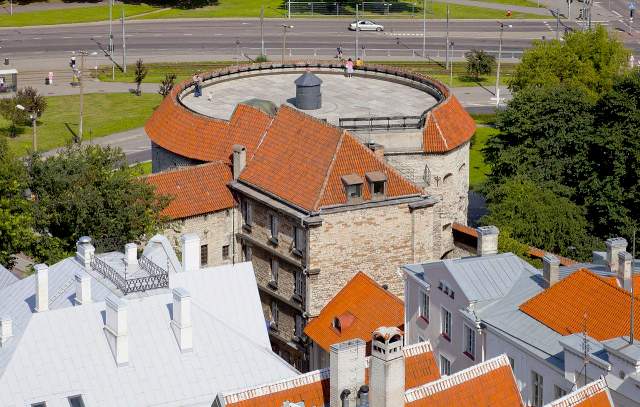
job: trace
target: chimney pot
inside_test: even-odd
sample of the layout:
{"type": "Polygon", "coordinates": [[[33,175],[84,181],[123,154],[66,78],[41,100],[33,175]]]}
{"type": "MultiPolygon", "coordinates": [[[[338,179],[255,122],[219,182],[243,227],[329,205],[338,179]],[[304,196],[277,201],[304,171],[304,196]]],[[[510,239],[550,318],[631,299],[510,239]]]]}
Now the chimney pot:
{"type": "Polygon", "coordinates": [[[246,165],[246,148],[244,145],[235,144],[233,147],[233,176],[234,180],[237,180],[244,169],[246,165]]]}
{"type": "Polygon", "coordinates": [[[125,258],[124,258],[127,269],[127,272],[134,272],[138,269],[137,246],[135,243],[127,243],[125,246],[125,258]]]}
{"type": "Polygon", "coordinates": [[[543,258],[543,276],[546,283],[547,288],[552,286],[560,281],[559,269],[560,263],[559,259],[553,254],[547,253],[543,258]]]}
{"type": "Polygon", "coordinates": [[[47,311],[49,306],[48,285],[48,266],[45,264],[37,264],[33,267],[36,273],[36,311],[39,312],[47,311]]]}
{"type": "Polygon", "coordinates": [[[374,331],[372,340],[370,366],[369,371],[369,384],[370,388],[369,403],[370,407],[400,407],[404,406],[405,385],[405,364],[403,350],[403,340],[402,331],[396,327],[380,327],[374,331]]]}
{"type": "Polygon", "coordinates": [[[76,260],[84,266],[86,270],[90,269],[90,264],[92,259],[95,254],[95,249],[91,242],[91,238],[87,236],[82,236],[76,244],[77,251],[76,252],[76,260]]]}
{"type": "Polygon", "coordinates": [[[182,250],[182,267],[184,272],[195,271],[200,270],[200,239],[198,235],[193,233],[183,234],[181,238],[182,250]]]}
{"type": "Polygon", "coordinates": [[[80,272],[75,275],[76,285],[76,302],[79,304],[86,304],[92,302],[91,285],[91,277],[85,272],[80,272]]]}
{"type": "Polygon", "coordinates": [[[4,316],[0,318],[0,347],[4,346],[7,341],[13,336],[12,329],[12,321],[10,317],[4,316]]]}
{"type": "Polygon", "coordinates": [[[493,226],[483,226],[477,228],[478,235],[477,242],[477,255],[480,256],[494,255],[498,253],[498,243],[499,231],[497,227],[493,226]]]}
{"type": "Polygon", "coordinates": [[[105,298],[106,318],[106,324],[104,328],[106,337],[118,366],[123,366],[128,364],[128,337],[127,304],[126,300],[119,298],[113,294],[105,298]]]}
{"type": "Polygon", "coordinates": [[[356,407],[356,402],[357,392],[360,387],[365,384],[366,351],[366,343],[360,338],[331,345],[330,350],[330,407],[356,407]],[[346,389],[351,393],[344,399],[341,396],[346,389]]]}
{"type": "Polygon", "coordinates": [[[171,327],[178,343],[181,353],[192,351],[193,347],[192,340],[193,339],[191,317],[191,297],[187,290],[183,288],[176,288],[172,290],[173,296],[173,302],[171,327]]]}
{"type": "Polygon", "coordinates": [[[633,257],[629,252],[624,251],[619,253],[618,254],[618,266],[617,275],[618,281],[621,287],[630,292],[632,290],[633,278],[633,257]]]}
{"type": "Polygon", "coordinates": [[[606,259],[609,271],[613,273],[617,273],[618,269],[618,254],[625,251],[627,247],[627,241],[623,238],[617,237],[615,238],[611,238],[606,240],[605,244],[607,249],[606,259]]]}

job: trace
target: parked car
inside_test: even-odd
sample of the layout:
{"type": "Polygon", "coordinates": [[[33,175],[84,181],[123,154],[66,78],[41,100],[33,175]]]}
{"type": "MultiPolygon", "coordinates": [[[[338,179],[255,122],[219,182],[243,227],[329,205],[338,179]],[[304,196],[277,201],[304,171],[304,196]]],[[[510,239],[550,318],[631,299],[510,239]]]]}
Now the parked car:
{"type": "Polygon", "coordinates": [[[349,30],[355,31],[356,27],[361,31],[376,31],[380,32],[384,30],[384,26],[368,20],[358,20],[360,21],[355,21],[349,25],[349,30]]]}

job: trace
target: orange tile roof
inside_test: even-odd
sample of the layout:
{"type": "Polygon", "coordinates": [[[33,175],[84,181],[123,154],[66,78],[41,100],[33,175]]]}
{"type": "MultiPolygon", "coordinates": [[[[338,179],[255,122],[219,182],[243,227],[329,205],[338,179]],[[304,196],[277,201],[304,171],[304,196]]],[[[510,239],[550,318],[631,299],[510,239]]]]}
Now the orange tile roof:
{"type": "Polygon", "coordinates": [[[546,407],[614,407],[610,397],[608,387],[604,379],[598,379],[561,398],[556,400],[545,406],[546,407]]]}
{"type": "Polygon", "coordinates": [[[404,322],[404,305],[400,299],[388,291],[384,289],[366,274],[359,272],[327,303],[318,316],[309,322],[303,332],[323,349],[328,352],[333,344],[357,338],[370,342],[374,330],[381,326],[388,326],[401,327],[404,322]],[[338,332],[332,325],[335,317],[340,317],[342,330],[338,332]],[[342,319],[349,315],[353,317],[348,326],[343,323],[342,319]]]}
{"type": "Polygon", "coordinates": [[[423,148],[426,153],[441,153],[450,151],[469,141],[475,132],[476,127],[475,122],[462,106],[455,96],[451,95],[428,113],[423,131],[423,148]]]}
{"type": "Polygon", "coordinates": [[[410,407],[519,407],[523,406],[520,393],[506,355],[502,355],[431,383],[407,391],[405,395],[405,406],[410,407]]]}
{"type": "MultiPolygon", "coordinates": [[[[604,340],[629,334],[630,324],[630,310],[631,296],[629,292],[612,284],[607,280],[585,269],[580,269],[527,301],[520,306],[520,310],[562,335],[567,335],[584,331],[585,317],[587,334],[597,340],[604,340]],[[607,306],[602,306],[605,301],[607,306]]],[[[640,307],[635,307],[635,320],[640,320],[640,307]]],[[[640,337],[640,326],[635,324],[635,335],[640,337]]]]}
{"type": "Polygon", "coordinates": [[[212,118],[201,115],[189,110],[177,101],[177,95],[189,84],[186,82],[175,88],[162,102],[145,125],[145,130],[151,141],[164,148],[185,157],[201,161],[213,161],[220,160],[229,162],[233,144],[243,144],[247,149],[247,155],[252,153],[272,119],[270,116],[258,109],[242,104],[237,105],[230,121],[212,118]]]}
{"type": "MultiPolygon", "coordinates": [[[[230,392],[223,395],[225,407],[281,407],[285,401],[296,402],[304,402],[305,406],[312,407],[324,407],[330,400],[330,370],[328,368],[300,375],[293,378],[234,392],[230,392]]],[[[438,367],[433,354],[433,350],[429,342],[425,342],[414,345],[407,346],[402,350],[405,357],[405,388],[407,389],[436,380],[440,377],[438,367]]],[[[368,382],[368,370],[365,375],[365,382],[368,382]]]]}
{"type": "Polygon", "coordinates": [[[156,186],[156,193],[172,196],[173,200],[169,204],[161,213],[172,219],[178,219],[217,211],[234,207],[234,199],[227,185],[232,179],[232,173],[229,165],[218,161],[196,166],[186,167],[166,172],[150,175],[145,178],[147,182],[156,186]]]}
{"type": "Polygon", "coordinates": [[[346,193],[341,179],[342,175],[357,174],[364,180],[363,195],[365,200],[371,197],[365,177],[366,172],[381,171],[387,175],[387,197],[394,197],[418,195],[422,192],[420,188],[404,178],[390,166],[378,159],[373,152],[342,130],[287,106],[281,106],[264,139],[240,176],[240,181],[277,196],[286,201],[305,210],[314,211],[322,207],[346,203],[346,193]]]}

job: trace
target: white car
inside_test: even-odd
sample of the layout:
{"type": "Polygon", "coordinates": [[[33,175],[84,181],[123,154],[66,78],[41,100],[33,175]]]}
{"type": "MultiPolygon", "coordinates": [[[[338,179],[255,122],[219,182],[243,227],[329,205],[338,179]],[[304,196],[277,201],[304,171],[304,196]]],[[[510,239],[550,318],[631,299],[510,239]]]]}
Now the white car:
{"type": "Polygon", "coordinates": [[[367,20],[359,20],[361,21],[354,22],[349,25],[349,30],[355,31],[356,27],[361,31],[376,31],[380,32],[384,30],[383,26],[374,22],[367,20]]]}

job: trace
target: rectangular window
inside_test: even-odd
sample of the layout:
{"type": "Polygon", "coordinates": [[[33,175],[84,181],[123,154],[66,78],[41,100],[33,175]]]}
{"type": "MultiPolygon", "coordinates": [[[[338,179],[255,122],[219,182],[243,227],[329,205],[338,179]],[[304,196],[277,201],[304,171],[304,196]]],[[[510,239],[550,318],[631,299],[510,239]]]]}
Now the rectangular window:
{"type": "Polygon", "coordinates": [[[208,263],[208,245],[206,244],[200,246],[200,261],[202,266],[206,266],[208,263]]]}
{"type": "Polygon", "coordinates": [[[450,341],[451,339],[451,313],[447,310],[443,308],[441,310],[441,335],[446,339],[450,341]]]}
{"type": "Polygon", "coordinates": [[[511,368],[515,375],[515,362],[514,358],[513,358],[509,356],[508,357],[508,358],[511,368]]]}
{"type": "Polygon", "coordinates": [[[539,374],[532,370],[532,407],[543,407],[543,377],[539,374]]]}
{"type": "Polygon", "coordinates": [[[78,395],[70,397],[69,396],[68,400],[70,407],[85,407],[85,405],[84,403],[81,395],[78,395]]]}
{"type": "Polygon", "coordinates": [[[447,376],[451,374],[451,362],[445,357],[446,356],[440,355],[440,369],[441,375],[445,376],[446,375],[447,376]]]}
{"type": "Polygon", "coordinates": [[[252,259],[252,247],[249,245],[245,244],[243,247],[243,253],[245,262],[246,261],[251,261],[252,259]]]}
{"type": "Polygon", "coordinates": [[[294,335],[300,338],[302,337],[303,329],[303,320],[302,315],[298,314],[295,315],[295,320],[294,335]]]}
{"type": "Polygon", "coordinates": [[[295,251],[298,255],[302,255],[306,249],[305,244],[305,231],[304,229],[299,227],[295,227],[294,230],[294,247],[295,251]]]}
{"type": "Polygon", "coordinates": [[[556,385],[554,387],[554,400],[557,399],[561,398],[567,395],[567,391],[556,385]]]}
{"type": "Polygon", "coordinates": [[[273,329],[277,329],[279,320],[279,311],[277,302],[274,300],[272,300],[271,305],[271,326],[273,329]]]}
{"type": "Polygon", "coordinates": [[[275,242],[279,241],[278,240],[278,232],[279,234],[278,227],[278,219],[277,215],[273,214],[269,214],[270,224],[270,228],[271,240],[275,242]]]}
{"type": "Polygon", "coordinates": [[[348,199],[357,199],[361,198],[362,194],[362,184],[356,184],[354,185],[350,185],[346,186],[346,190],[348,199]]]}
{"type": "Polygon", "coordinates": [[[464,354],[473,360],[475,357],[475,330],[464,324],[464,354]]]}
{"type": "Polygon", "coordinates": [[[296,270],[295,273],[295,281],[294,294],[300,297],[301,300],[304,296],[304,275],[302,271],[300,270],[296,270]]]}
{"type": "Polygon", "coordinates": [[[46,402],[42,401],[44,402],[39,402],[31,404],[31,407],[46,407],[46,402]]]}
{"type": "Polygon", "coordinates": [[[271,279],[270,284],[275,287],[277,288],[278,283],[278,279],[279,265],[278,259],[272,257],[271,262],[271,279]]]}
{"type": "Polygon", "coordinates": [[[229,257],[229,245],[225,245],[223,246],[222,247],[222,258],[224,259],[228,259],[229,257]]]}
{"type": "Polygon", "coordinates": [[[253,223],[253,208],[251,202],[245,199],[244,198],[241,202],[241,209],[242,215],[244,222],[245,225],[250,227],[253,223]]]}
{"type": "Polygon", "coordinates": [[[419,314],[420,317],[428,322],[429,320],[429,297],[426,292],[422,291],[420,291],[420,295],[419,314]]]}

